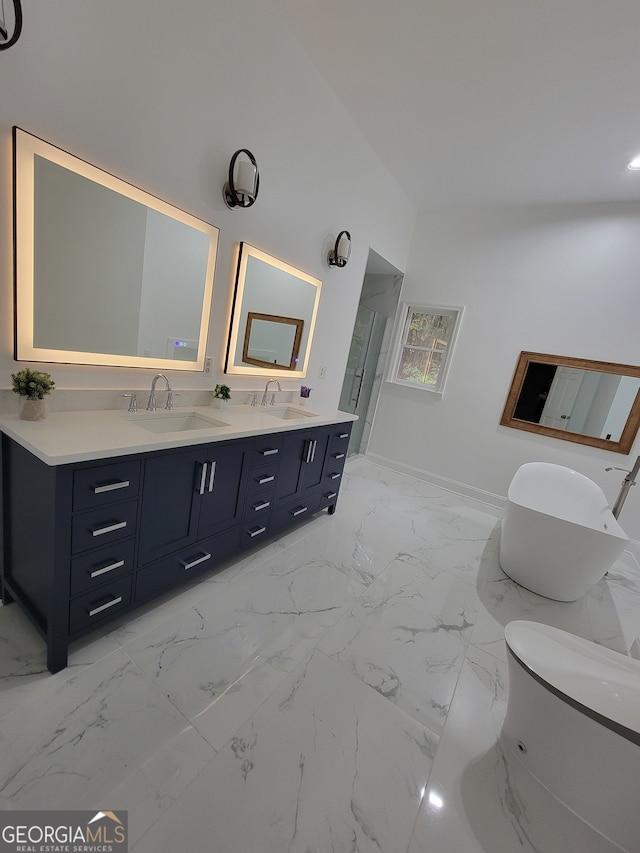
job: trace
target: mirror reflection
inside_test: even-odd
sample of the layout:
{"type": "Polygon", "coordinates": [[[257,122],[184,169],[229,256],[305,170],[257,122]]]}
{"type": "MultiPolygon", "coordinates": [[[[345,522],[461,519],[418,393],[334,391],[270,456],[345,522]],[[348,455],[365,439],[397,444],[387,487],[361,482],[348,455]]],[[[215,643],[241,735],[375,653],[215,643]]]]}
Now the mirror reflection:
{"type": "Polygon", "coordinates": [[[240,243],[233,312],[231,320],[225,372],[235,374],[305,377],[307,369],[321,289],[321,281],[245,243],[240,243]]]}
{"type": "Polygon", "coordinates": [[[16,359],[36,361],[191,370],[202,370],[204,361],[219,230],[17,128],[14,128],[14,163],[16,182],[16,359]]]}
{"type": "Polygon", "coordinates": [[[297,319],[249,312],[247,320],[242,359],[244,363],[266,367],[277,366],[290,370],[295,370],[298,359],[300,344],[305,321],[297,319]]]}
{"type": "Polygon", "coordinates": [[[501,422],[503,425],[625,453],[629,453],[640,422],[640,367],[535,353],[522,352],[520,356],[501,422]]]}

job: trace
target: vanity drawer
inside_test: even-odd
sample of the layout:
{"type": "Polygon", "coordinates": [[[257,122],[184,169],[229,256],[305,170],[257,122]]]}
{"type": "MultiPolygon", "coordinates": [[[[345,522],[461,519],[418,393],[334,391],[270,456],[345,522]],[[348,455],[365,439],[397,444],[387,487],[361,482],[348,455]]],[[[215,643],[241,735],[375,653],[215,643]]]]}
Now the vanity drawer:
{"type": "Polygon", "coordinates": [[[69,631],[70,635],[111,618],[130,604],[132,579],[130,574],[124,577],[82,595],[70,602],[69,611],[69,631]]]}
{"type": "Polygon", "coordinates": [[[269,513],[273,505],[273,490],[263,493],[257,493],[249,496],[244,514],[245,521],[251,521],[254,519],[262,518],[269,513]]]}
{"type": "Polygon", "coordinates": [[[147,566],[136,573],[135,586],[135,602],[146,601],[163,590],[188,581],[199,573],[213,568],[236,552],[241,528],[235,527],[147,566]]]}
{"type": "Polygon", "coordinates": [[[241,533],[241,537],[240,548],[243,550],[258,544],[269,536],[271,531],[271,526],[269,518],[265,516],[262,520],[258,518],[254,520],[246,517],[241,533]]]}
{"type": "Polygon", "coordinates": [[[72,596],[118,578],[132,571],[134,564],[134,553],[135,539],[131,539],[115,543],[86,554],[71,561],[71,569],[70,590],[72,596]]]}
{"type": "Polygon", "coordinates": [[[321,494],[317,492],[304,496],[304,498],[280,508],[273,513],[271,519],[271,530],[273,531],[299,522],[309,517],[320,508],[321,494]]]}
{"type": "Polygon", "coordinates": [[[278,463],[271,462],[271,463],[260,468],[255,468],[250,472],[248,487],[248,493],[250,496],[272,490],[277,480],[278,470],[278,463]]]}
{"type": "Polygon", "coordinates": [[[282,452],[283,438],[283,434],[276,434],[257,438],[254,445],[254,450],[252,460],[252,468],[279,461],[282,452]]]}
{"type": "Polygon", "coordinates": [[[128,460],[94,467],[77,470],[74,474],[73,483],[73,507],[74,511],[100,507],[106,504],[130,499],[137,496],[139,487],[141,465],[139,461],[128,460]]]}
{"type": "Polygon", "coordinates": [[[344,425],[338,425],[332,429],[330,441],[330,447],[333,449],[342,449],[345,453],[348,446],[352,427],[351,423],[344,425]]]}
{"type": "Polygon", "coordinates": [[[72,553],[74,554],[130,537],[135,532],[137,508],[137,501],[126,502],[75,515],[72,522],[72,553]]]}

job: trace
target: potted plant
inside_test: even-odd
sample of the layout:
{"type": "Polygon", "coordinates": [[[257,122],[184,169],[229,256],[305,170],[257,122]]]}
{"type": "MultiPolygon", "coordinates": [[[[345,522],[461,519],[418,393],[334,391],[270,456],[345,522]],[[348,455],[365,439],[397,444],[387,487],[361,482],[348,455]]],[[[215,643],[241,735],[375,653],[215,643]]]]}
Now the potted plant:
{"type": "Polygon", "coordinates": [[[218,408],[225,408],[231,398],[231,391],[228,385],[222,384],[217,384],[212,392],[212,405],[218,408]]]}
{"type": "Polygon", "coordinates": [[[20,410],[20,418],[27,420],[43,420],[46,416],[44,397],[52,392],[55,386],[55,382],[48,373],[40,372],[26,368],[16,373],[11,375],[12,383],[12,390],[22,398],[22,402],[20,410]]]}

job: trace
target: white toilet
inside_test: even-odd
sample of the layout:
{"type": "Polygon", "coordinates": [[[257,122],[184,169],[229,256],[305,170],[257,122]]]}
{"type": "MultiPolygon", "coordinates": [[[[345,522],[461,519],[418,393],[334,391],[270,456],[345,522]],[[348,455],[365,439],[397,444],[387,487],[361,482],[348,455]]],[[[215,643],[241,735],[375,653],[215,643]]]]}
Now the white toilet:
{"type": "Polygon", "coordinates": [[[639,853],[640,843],[640,662],[555,628],[528,621],[513,621],[505,627],[509,678],[508,708],[500,739],[524,765],[552,794],[597,831],[629,853],[639,853]]]}

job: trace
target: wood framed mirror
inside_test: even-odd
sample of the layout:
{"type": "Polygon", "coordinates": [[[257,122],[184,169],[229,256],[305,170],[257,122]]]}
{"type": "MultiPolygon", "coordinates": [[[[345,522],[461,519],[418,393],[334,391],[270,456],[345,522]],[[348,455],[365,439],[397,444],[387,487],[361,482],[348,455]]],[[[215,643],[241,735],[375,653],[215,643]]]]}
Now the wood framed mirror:
{"type": "Polygon", "coordinates": [[[242,360],[246,363],[264,367],[277,367],[290,370],[296,370],[304,324],[304,320],[274,315],[249,312],[247,316],[247,321],[244,339],[242,360]]]}
{"type": "Polygon", "coordinates": [[[500,424],[517,429],[625,454],[630,452],[640,424],[640,367],[636,366],[524,351],[519,356],[500,424]]]}

